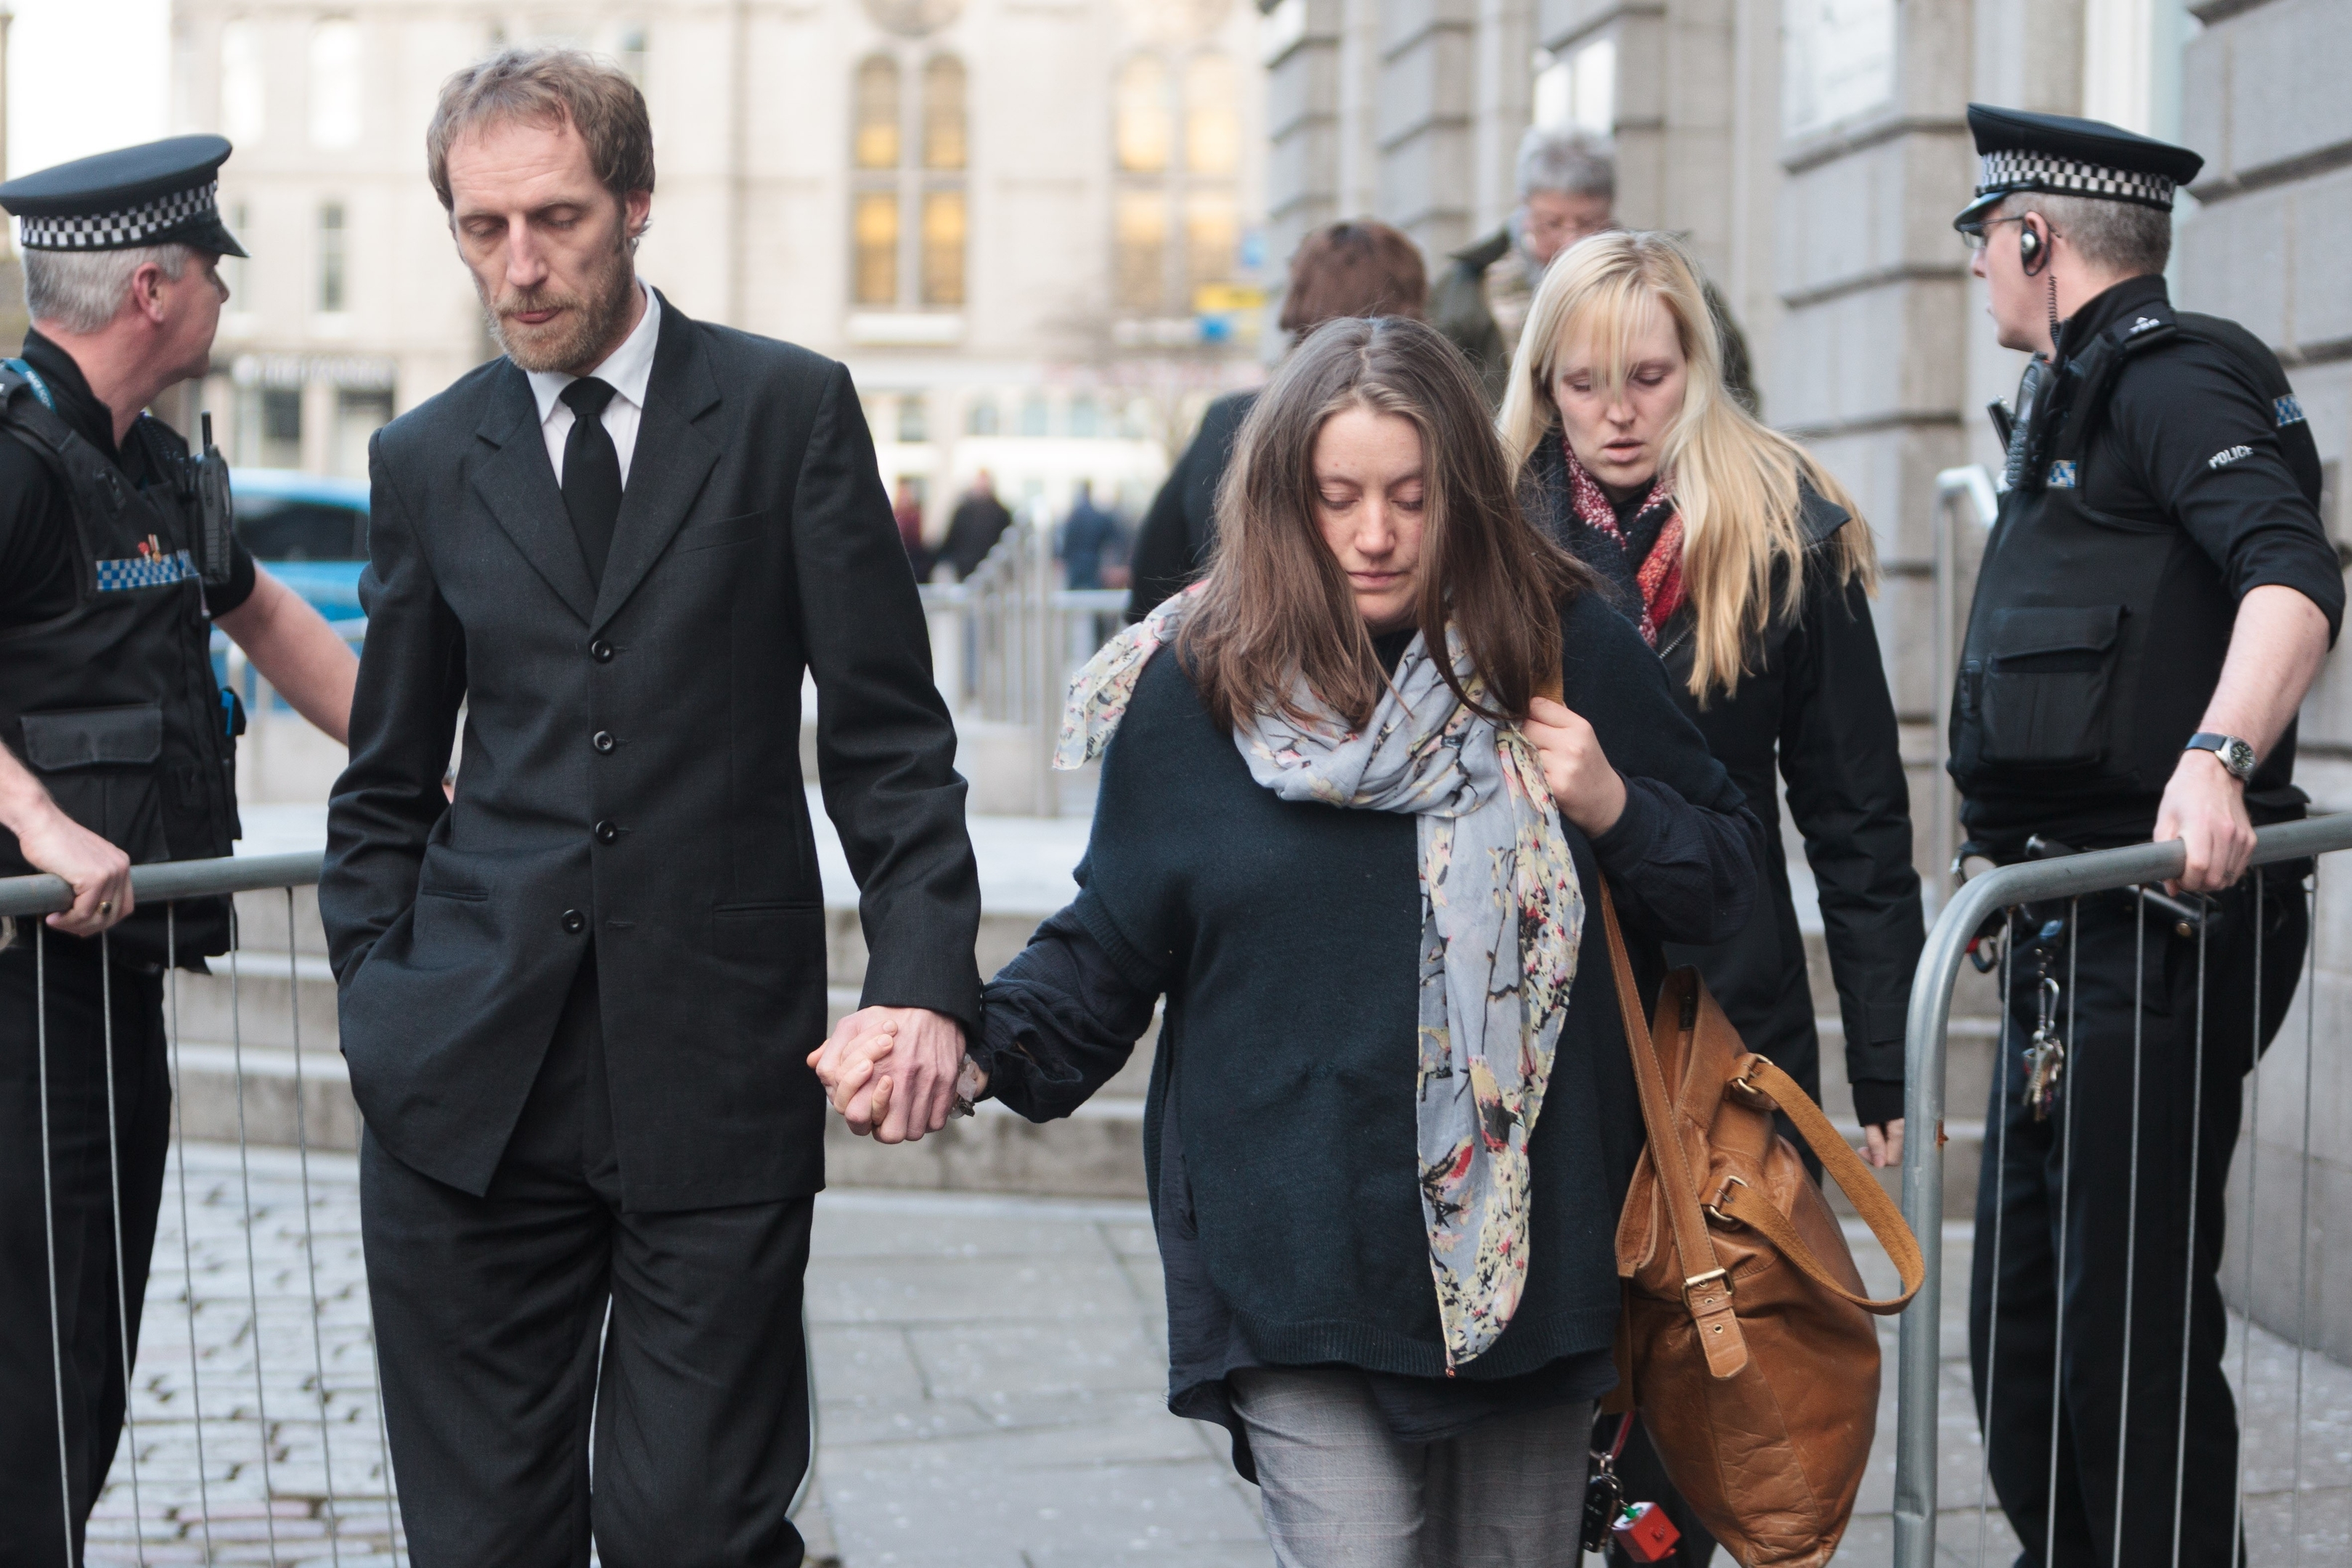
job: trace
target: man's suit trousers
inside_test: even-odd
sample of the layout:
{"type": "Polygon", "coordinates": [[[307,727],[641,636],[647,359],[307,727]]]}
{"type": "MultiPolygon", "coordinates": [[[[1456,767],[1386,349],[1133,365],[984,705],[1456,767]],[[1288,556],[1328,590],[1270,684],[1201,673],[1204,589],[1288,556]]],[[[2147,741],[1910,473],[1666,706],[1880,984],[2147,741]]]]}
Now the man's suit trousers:
{"type": "Polygon", "coordinates": [[[415,1568],[578,1568],[587,1561],[592,1532],[605,1568],[799,1568],[803,1546],[788,1511],[810,1459],[801,1303],[814,1198],[687,1212],[635,1213],[622,1208],[593,958],[583,962],[541,1068],[486,1196],[477,1197],[415,1173],[364,1138],[361,1164],[363,1231],[395,1476],[415,1568]]]}
{"type": "Polygon", "coordinates": [[[2217,1278],[2228,1219],[2223,1194],[2240,1125],[2243,1081],[2294,996],[2308,929],[2298,868],[2273,867],[2263,875],[2261,1029],[2253,1019],[2256,902],[2252,877],[2219,897],[2205,945],[2202,1074],[2197,1072],[2199,943],[2150,910],[2142,943],[2137,912],[2122,893],[2082,899],[2071,982],[2066,938],[2035,941],[2040,923],[2066,916],[2066,905],[2035,906],[2018,922],[2002,1055],[1995,1064],[1978,1206],[1970,1310],[1971,1367],[1993,1488],[2021,1542],[2028,1568],[2101,1568],[2120,1562],[2231,1568],[2238,1421],[2221,1363],[2227,1321],[2217,1278]],[[2044,1121],[2026,1106],[2024,1051],[2035,1030],[2043,954],[2061,988],[2055,1022],[2074,1028],[2060,1095],[2044,1121]],[[2139,1034],[2137,1181],[2134,1177],[2135,1003],[2139,1034]],[[2174,1552],[2176,1466],[2187,1476],[2174,1552]]]}
{"type": "Polygon", "coordinates": [[[118,963],[111,968],[115,1168],[109,1165],[105,994],[98,943],[45,931],[22,921],[16,944],[0,953],[0,1568],[48,1568],[80,1558],[83,1527],[119,1448],[125,1412],[124,1346],[136,1344],[168,1149],[171,1098],[159,975],[118,963]],[[43,1223],[41,1068],[35,942],[46,948],[47,1127],[57,1285],[55,1330],[47,1293],[50,1242],[43,1223]],[[123,1278],[118,1287],[113,1191],[120,1177],[123,1278]],[[118,1304],[129,1313],[127,1337],[118,1304]]]}

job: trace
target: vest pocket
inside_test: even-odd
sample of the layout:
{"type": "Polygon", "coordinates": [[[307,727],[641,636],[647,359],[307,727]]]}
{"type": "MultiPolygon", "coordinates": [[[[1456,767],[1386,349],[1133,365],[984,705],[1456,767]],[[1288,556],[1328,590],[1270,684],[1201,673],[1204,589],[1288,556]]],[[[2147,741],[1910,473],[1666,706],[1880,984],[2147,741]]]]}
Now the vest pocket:
{"type": "Polygon", "coordinates": [[[2040,767],[2085,766],[2103,763],[2111,752],[2108,696],[2125,608],[2119,605],[2082,607],[2016,607],[1995,615],[1981,663],[1974,673],[1978,685],[1975,700],[1983,762],[1993,764],[2040,767]]]}
{"type": "Polygon", "coordinates": [[[168,858],[169,849],[164,827],[159,771],[163,738],[163,712],[158,705],[144,704],[87,710],[25,714],[21,721],[26,762],[40,776],[55,803],[74,821],[124,850],[135,864],[168,858]]]}

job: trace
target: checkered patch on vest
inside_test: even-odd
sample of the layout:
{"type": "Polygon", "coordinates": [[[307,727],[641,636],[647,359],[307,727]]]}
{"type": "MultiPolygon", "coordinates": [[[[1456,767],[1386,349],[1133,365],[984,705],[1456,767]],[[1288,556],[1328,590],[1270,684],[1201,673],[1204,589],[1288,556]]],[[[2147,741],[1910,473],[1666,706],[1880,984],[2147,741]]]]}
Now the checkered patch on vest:
{"type": "Polygon", "coordinates": [[[63,250],[96,250],[131,247],[147,242],[151,237],[172,231],[193,220],[216,216],[217,181],[195,188],[175,191],[137,205],[103,214],[60,216],[26,216],[20,219],[20,243],[28,248],[63,250]]]}
{"type": "Polygon", "coordinates": [[[2130,201],[2170,210],[2176,184],[2163,175],[2102,166],[2032,151],[2005,150],[1982,153],[1979,195],[1999,191],[2032,190],[2130,201]]]}
{"type": "Polygon", "coordinates": [[[2277,425],[2282,427],[2303,422],[2305,416],[2298,399],[2293,394],[2275,398],[2274,405],[2277,425]]]}
{"type": "Polygon", "coordinates": [[[2074,461],[2058,460],[2052,463],[2047,477],[2047,487],[2059,489],[2074,488],[2076,483],[2076,469],[2074,461]]]}
{"type": "Polygon", "coordinates": [[[96,562],[97,588],[100,592],[128,591],[169,585],[199,575],[189,551],[184,549],[168,555],[146,555],[96,562]]]}

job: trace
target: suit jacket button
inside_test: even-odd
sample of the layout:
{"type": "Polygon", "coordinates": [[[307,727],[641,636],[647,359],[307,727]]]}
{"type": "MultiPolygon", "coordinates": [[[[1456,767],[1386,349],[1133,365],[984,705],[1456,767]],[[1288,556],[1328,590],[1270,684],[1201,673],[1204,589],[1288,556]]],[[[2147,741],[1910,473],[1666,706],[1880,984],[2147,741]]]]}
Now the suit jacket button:
{"type": "Polygon", "coordinates": [[[616,651],[612,644],[605,639],[598,638],[590,645],[589,651],[592,658],[598,663],[609,663],[613,658],[616,651]]]}
{"type": "Polygon", "coordinates": [[[599,730],[592,738],[592,744],[596,752],[603,754],[609,754],[616,748],[616,741],[609,731],[599,730]]]}
{"type": "Polygon", "coordinates": [[[561,917],[562,929],[568,934],[578,934],[585,930],[587,923],[585,915],[577,909],[564,910],[561,917]]]}
{"type": "Polygon", "coordinates": [[[610,845],[615,842],[620,836],[620,831],[617,825],[609,820],[601,820],[595,824],[593,829],[593,836],[600,844],[610,845]]]}

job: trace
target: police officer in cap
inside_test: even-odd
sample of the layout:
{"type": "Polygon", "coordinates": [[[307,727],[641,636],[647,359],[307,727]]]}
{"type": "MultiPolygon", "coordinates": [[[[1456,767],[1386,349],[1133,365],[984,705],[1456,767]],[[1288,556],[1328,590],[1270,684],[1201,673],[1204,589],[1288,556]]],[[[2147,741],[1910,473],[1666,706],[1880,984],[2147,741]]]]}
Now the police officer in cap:
{"type": "Polygon", "coordinates": [[[357,659],[315,611],[257,566],[229,532],[226,468],[142,409],[164,390],[205,372],[226,289],[217,258],[245,254],[216,213],[216,173],[231,146],[217,136],[186,136],[84,159],[0,185],[0,205],[19,219],[30,330],[20,359],[0,363],[0,876],[52,872],[74,890],[69,910],[10,924],[0,957],[0,1566],[79,1561],[86,1518],[115,1456],[162,1186],[170,1114],[162,1004],[165,963],[197,969],[229,943],[226,900],[136,909],[129,875],[133,864],[228,855],[237,836],[233,743],[242,713],[213,677],[208,632],[217,624],[299,712],[341,742],[345,736],[357,659]]]}
{"type": "Polygon", "coordinates": [[[2032,1563],[2233,1564],[2237,1421],[2221,1368],[2223,1196],[2247,1074],[2290,1000],[2308,932],[2297,867],[2245,874],[2255,826],[2301,816],[2305,798],[2292,784],[2295,714],[2341,624],[2343,577],[2317,513],[2321,474],[2313,438],[2276,357],[2237,324],[2173,309],[2164,281],[2174,192],[2202,166],[2196,153],[2091,121],[1972,105],[1968,113],[1983,168],[1976,199],[1960,215],[2003,346],[2033,353],[2006,428],[2005,490],[1979,576],[1954,700],[1950,750],[1970,851],[2000,862],[2157,840],[2182,840],[2187,868],[2164,892],[2192,907],[2171,914],[2123,892],[2013,912],[2009,1015],[1990,1109],[1971,1296],[1971,1355],[1993,1486],[2032,1563]],[[2177,1468],[2196,1484],[2176,1499],[2177,1468]]]}

